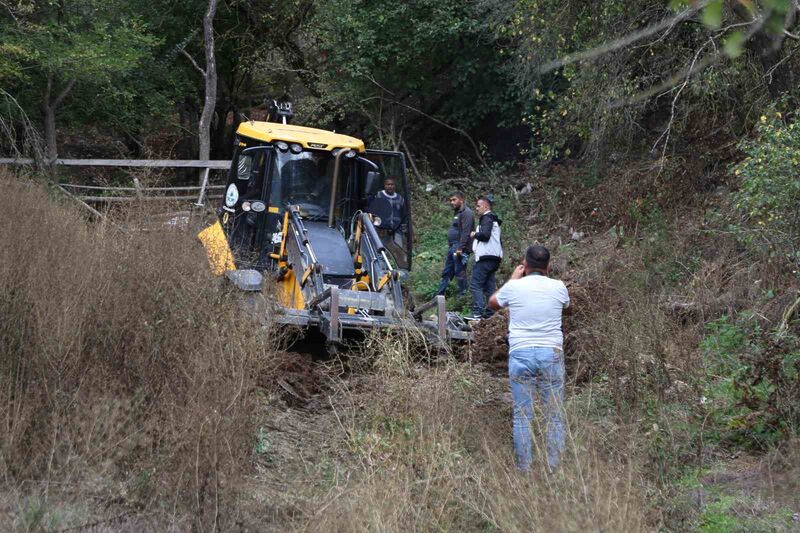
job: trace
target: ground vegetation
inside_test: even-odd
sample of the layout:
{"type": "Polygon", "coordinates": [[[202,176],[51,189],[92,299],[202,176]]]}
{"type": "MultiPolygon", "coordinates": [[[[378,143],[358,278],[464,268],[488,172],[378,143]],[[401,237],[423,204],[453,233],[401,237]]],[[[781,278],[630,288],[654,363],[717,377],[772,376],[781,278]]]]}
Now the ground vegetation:
{"type": "MultiPolygon", "coordinates": [[[[543,242],[554,252],[554,275],[567,282],[577,313],[565,322],[568,385],[569,457],[562,471],[521,477],[512,469],[503,314],[477,325],[476,342],[441,353],[410,330],[371,338],[348,354],[316,362],[224,304],[228,290],[209,275],[191,231],[138,231],[142,206],[112,214],[113,223],[93,221],[58,194],[43,171],[3,172],[0,200],[8,221],[0,232],[0,525],[22,531],[71,529],[430,530],[793,531],[800,522],[800,387],[798,223],[798,5],[792,1],[476,2],[248,2],[220,1],[214,22],[219,91],[210,133],[212,158],[230,156],[232,133],[243,117],[261,118],[266,98],[290,96],[298,109],[298,121],[361,136],[372,146],[405,151],[411,163],[416,242],[411,287],[417,301],[429,298],[437,287],[450,211],[443,201],[455,190],[465,190],[470,206],[479,194],[491,193],[503,224],[506,257],[498,277],[502,282],[528,243],[543,242]]],[[[101,155],[194,157],[204,93],[191,59],[203,57],[202,21],[207,1],[193,0],[155,10],[136,2],[0,2],[1,147],[8,155],[101,155]]],[[[467,299],[450,298],[451,310],[468,310],[467,299]]],[[[181,178],[152,175],[152,182],[177,183],[181,178]]]]}

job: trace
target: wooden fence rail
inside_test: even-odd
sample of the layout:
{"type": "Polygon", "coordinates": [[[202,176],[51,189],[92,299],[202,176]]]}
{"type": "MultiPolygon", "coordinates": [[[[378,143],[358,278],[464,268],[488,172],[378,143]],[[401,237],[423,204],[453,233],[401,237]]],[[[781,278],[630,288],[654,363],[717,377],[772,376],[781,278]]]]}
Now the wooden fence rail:
{"type": "MultiPolygon", "coordinates": [[[[121,167],[160,168],[193,168],[226,169],[230,168],[231,161],[227,160],[148,160],[126,159],[56,159],[54,164],[58,166],[98,166],[121,167]]],[[[34,159],[24,159],[0,158],[0,164],[17,165],[34,165],[34,159]]]]}
{"type": "MultiPolygon", "coordinates": [[[[210,170],[225,170],[230,168],[231,161],[225,160],[152,160],[130,159],[57,159],[52,163],[57,166],[120,167],[147,168],[192,168],[205,169],[200,186],[156,187],[141,187],[137,178],[133,179],[134,187],[111,187],[91,185],[59,184],[59,188],[69,197],[81,201],[94,213],[101,214],[88,203],[113,203],[139,201],[183,201],[195,199],[194,195],[184,194],[190,192],[199,191],[194,205],[203,206],[205,198],[220,198],[222,195],[207,195],[207,191],[224,189],[224,185],[208,185],[210,170]],[[90,194],[82,195],[76,194],[79,190],[94,191],[133,192],[136,196],[94,195],[90,194]],[[146,193],[174,193],[171,195],[150,195],[146,193]]],[[[0,158],[0,165],[32,165],[36,162],[31,159],[0,158]]]]}
{"type": "MultiPolygon", "coordinates": [[[[122,191],[144,191],[148,192],[167,191],[197,191],[201,189],[201,186],[187,186],[165,187],[122,187],[82,185],[63,183],[59,185],[74,189],[93,190],[122,191]]],[[[219,189],[224,189],[224,185],[207,185],[206,190],[219,189]]]]}

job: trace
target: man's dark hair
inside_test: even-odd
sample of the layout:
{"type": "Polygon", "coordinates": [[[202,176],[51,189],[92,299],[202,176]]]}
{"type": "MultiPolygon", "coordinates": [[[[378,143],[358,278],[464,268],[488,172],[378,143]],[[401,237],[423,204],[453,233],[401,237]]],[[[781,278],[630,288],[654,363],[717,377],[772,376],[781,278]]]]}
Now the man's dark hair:
{"type": "Polygon", "coordinates": [[[388,176],[384,178],[383,183],[385,183],[388,181],[392,181],[396,183],[397,183],[397,179],[395,177],[391,176],[388,176]]]}
{"type": "Polygon", "coordinates": [[[545,270],[549,264],[550,254],[547,248],[539,245],[531,245],[526,251],[525,260],[529,268],[540,269],[545,270]]]}
{"type": "Polygon", "coordinates": [[[465,197],[464,193],[461,191],[455,191],[447,198],[451,198],[455,197],[461,199],[462,201],[465,197]]]}
{"type": "Polygon", "coordinates": [[[482,201],[486,203],[491,210],[493,207],[493,203],[491,199],[490,199],[486,196],[482,196],[478,197],[477,201],[482,201]]]}

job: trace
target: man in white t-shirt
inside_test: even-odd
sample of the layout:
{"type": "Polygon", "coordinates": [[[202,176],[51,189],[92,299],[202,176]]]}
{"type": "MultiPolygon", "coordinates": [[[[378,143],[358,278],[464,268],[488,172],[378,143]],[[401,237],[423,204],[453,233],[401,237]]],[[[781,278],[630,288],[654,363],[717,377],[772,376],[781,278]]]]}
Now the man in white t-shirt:
{"type": "Polygon", "coordinates": [[[548,278],[550,254],[544,246],[530,246],[526,251],[524,263],[517,266],[508,282],[490,297],[489,307],[495,310],[505,307],[509,307],[509,373],[513,404],[513,437],[517,467],[523,471],[529,471],[532,461],[531,426],[534,420],[534,401],[538,396],[546,421],[548,464],[551,470],[557,467],[560,455],[564,448],[564,421],[563,417],[564,371],[562,315],[571,313],[569,294],[563,282],[548,278]]]}

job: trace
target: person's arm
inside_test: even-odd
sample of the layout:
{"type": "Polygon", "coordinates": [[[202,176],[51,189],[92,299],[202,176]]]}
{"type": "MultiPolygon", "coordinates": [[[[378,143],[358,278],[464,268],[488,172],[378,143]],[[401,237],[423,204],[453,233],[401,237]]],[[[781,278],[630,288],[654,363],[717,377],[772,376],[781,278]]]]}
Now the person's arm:
{"type": "MultiPolygon", "coordinates": [[[[508,286],[508,281],[490,297],[488,303],[489,308],[495,311],[507,306],[508,302],[503,292],[502,291],[508,286]]],[[[514,280],[521,279],[525,274],[525,269],[524,265],[518,265],[512,273],[509,279],[509,282],[514,280]]]]}
{"type": "Polygon", "coordinates": [[[407,229],[408,215],[407,211],[405,198],[400,194],[400,212],[401,228],[406,228],[401,231],[406,231],[407,229]]]}
{"type": "Polygon", "coordinates": [[[479,229],[475,232],[473,237],[477,240],[483,242],[488,242],[490,239],[494,221],[491,216],[485,216],[480,219],[479,224],[479,229]]]}
{"type": "Polygon", "coordinates": [[[565,285],[563,290],[565,299],[564,306],[562,311],[563,315],[568,316],[573,314],[574,307],[569,296],[568,291],[565,285]]]}
{"type": "Polygon", "coordinates": [[[460,235],[459,245],[457,251],[461,252],[465,250],[469,250],[470,233],[474,224],[474,219],[471,211],[464,210],[459,217],[460,235]]]}

